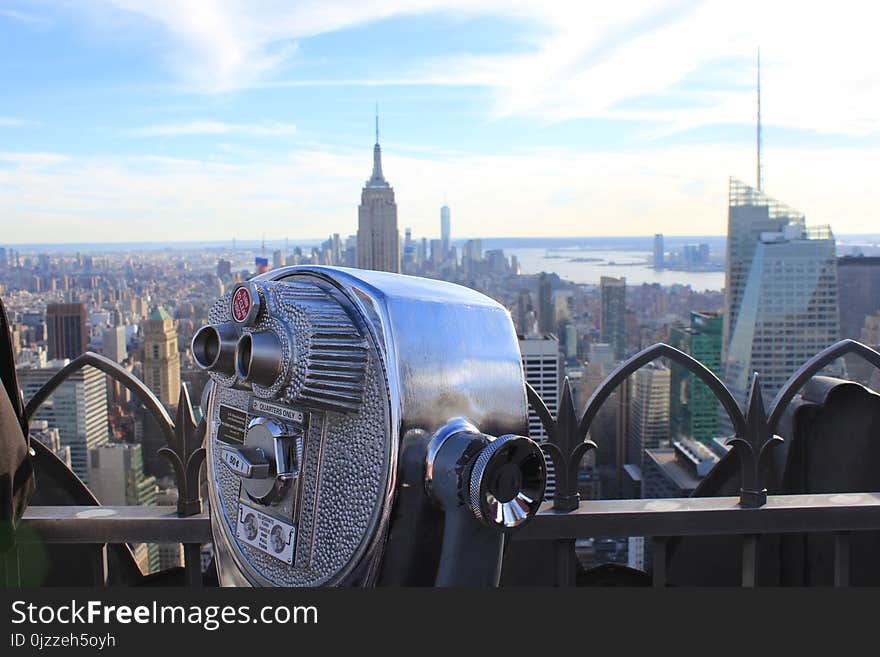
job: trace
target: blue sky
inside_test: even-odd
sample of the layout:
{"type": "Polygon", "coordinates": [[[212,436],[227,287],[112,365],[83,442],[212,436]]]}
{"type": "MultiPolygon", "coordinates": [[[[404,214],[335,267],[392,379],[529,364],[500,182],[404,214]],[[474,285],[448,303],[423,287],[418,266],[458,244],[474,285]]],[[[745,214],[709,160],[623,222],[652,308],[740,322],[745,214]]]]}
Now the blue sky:
{"type": "Polygon", "coordinates": [[[880,150],[880,63],[875,10],[869,3],[712,2],[536,2],[532,0],[435,0],[334,2],[150,0],[0,0],[0,225],[10,242],[252,239],[309,238],[354,233],[360,188],[370,171],[374,104],[379,103],[385,171],[397,194],[400,224],[420,236],[439,233],[439,206],[447,199],[458,236],[708,234],[725,232],[727,177],[755,178],[755,54],[761,45],[767,192],[806,212],[810,223],[830,223],[837,233],[877,232],[875,180],[880,150]]]}

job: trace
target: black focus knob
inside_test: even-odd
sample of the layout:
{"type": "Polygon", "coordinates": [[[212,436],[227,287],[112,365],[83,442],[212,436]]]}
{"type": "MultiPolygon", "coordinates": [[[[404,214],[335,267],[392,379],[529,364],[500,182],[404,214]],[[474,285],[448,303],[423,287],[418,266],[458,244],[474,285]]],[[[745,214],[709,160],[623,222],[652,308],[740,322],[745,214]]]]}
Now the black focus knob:
{"type": "Polygon", "coordinates": [[[541,448],[529,438],[513,435],[504,435],[488,443],[477,456],[471,471],[469,486],[469,504],[474,515],[486,525],[505,530],[518,528],[532,518],[537,512],[543,499],[546,480],[546,467],[541,448]]]}

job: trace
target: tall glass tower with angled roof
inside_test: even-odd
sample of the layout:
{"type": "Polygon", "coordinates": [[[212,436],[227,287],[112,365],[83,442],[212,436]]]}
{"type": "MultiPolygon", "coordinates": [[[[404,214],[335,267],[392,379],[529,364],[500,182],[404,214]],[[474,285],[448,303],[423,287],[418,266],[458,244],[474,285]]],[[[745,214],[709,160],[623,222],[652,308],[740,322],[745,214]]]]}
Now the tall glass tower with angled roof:
{"type": "MultiPolygon", "coordinates": [[[[744,408],[753,371],[760,373],[765,403],[769,404],[787,379],[800,365],[839,337],[838,295],[835,240],[829,226],[807,228],[803,215],[742,182],[731,178],[728,228],[723,351],[723,379],[744,408]]],[[[725,415],[721,427],[730,428],[725,415]]]]}

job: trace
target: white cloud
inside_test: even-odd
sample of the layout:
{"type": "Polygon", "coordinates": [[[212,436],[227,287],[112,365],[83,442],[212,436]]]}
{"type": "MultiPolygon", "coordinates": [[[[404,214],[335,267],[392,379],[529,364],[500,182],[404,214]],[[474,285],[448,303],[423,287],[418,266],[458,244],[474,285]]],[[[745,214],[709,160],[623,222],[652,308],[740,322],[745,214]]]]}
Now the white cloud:
{"type": "Polygon", "coordinates": [[[21,166],[38,167],[42,167],[59,164],[69,160],[68,156],[62,154],[45,152],[0,152],[0,162],[5,162],[21,166]]]}
{"type": "MultiPolygon", "coordinates": [[[[449,84],[486,86],[494,91],[493,116],[529,116],[552,122],[581,117],[660,122],[665,132],[721,123],[741,123],[753,115],[753,68],[749,63],[759,44],[764,47],[765,123],[822,132],[862,136],[880,131],[880,42],[875,35],[880,6],[853,0],[841,0],[832,6],[823,3],[708,0],[632,0],[610,4],[602,0],[547,2],[543,0],[269,0],[220,0],[182,3],[176,0],[102,0],[101,6],[157,28],[166,40],[161,51],[190,87],[212,92],[235,90],[257,84],[319,85],[339,83],[331,80],[277,79],[277,75],[295,55],[299,40],[397,16],[444,12],[452,17],[493,16],[518,19],[535,30],[529,32],[531,51],[488,55],[453,52],[444,57],[425,59],[417,50],[394,71],[377,71],[376,80],[348,80],[352,84],[449,84]],[[713,76],[713,65],[734,58],[740,62],[735,76],[717,74],[721,91],[682,93],[677,85],[697,71],[713,76]],[[681,109],[620,110],[623,101],[656,95],[681,101],[681,109]]],[[[101,22],[108,12],[92,9],[91,19],[101,22]]],[[[73,11],[82,11],[82,3],[72,3],[73,11]]]]}
{"type": "Polygon", "coordinates": [[[8,117],[0,116],[0,127],[20,127],[29,125],[33,125],[36,123],[29,120],[12,117],[8,117]]]}
{"type": "MultiPolygon", "coordinates": [[[[273,160],[237,163],[155,156],[69,159],[53,154],[0,154],[0,229],[23,242],[107,241],[109,234],[120,240],[173,240],[238,239],[323,237],[332,232],[355,233],[360,188],[370,171],[370,153],[323,148],[301,150],[273,160]]],[[[416,236],[435,236],[439,231],[439,209],[445,193],[453,210],[455,236],[486,236],[704,234],[721,234],[725,228],[728,171],[752,171],[754,155],[749,147],[718,144],[634,151],[577,153],[563,148],[494,156],[453,154],[438,156],[401,155],[390,143],[384,153],[384,169],[397,194],[400,231],[411,225],[416,236]]],[[[880,149],[827,149],[775,149],[768,161],[768,193],[805,212],[810,224],[829,223],[837,234],[876,232],[873,165],[880,156],[880,149]]]]}
{"type": "Polygon", "coordinates": [[[5,18],[34,26],[42,26],[47,24],[47,21],[45,17],[29,12],[23,11],[16,9],[0,8],[0,18],[5,18]]]}
{"type": "Polygon", "coordinates": [[[225,122],[209,120],[195,120],[186,122],[149,126],[133,130],[131,134],[135,136],[153,137],[206,135],[241,135],[255,137],[291,136],[297,133],[295,124],[268,121],[246,124],[225,122]]]}

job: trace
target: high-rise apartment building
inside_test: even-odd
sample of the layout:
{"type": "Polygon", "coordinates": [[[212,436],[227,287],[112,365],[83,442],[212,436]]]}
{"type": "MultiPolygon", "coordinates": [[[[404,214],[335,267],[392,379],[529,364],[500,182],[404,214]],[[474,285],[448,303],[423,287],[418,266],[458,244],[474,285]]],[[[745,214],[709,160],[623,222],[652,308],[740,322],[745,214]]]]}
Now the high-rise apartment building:
{"type": "Polygon", "coordinates": [[[115,326],[113,327],[105,328],[102,333],[102,354],[119,364],[128,357],[126,335],[126,331],[124,326],[115,326]]]}
{"type": "Polygon", "coordinates": [[[876,348],[880,343],[880,311],[876,314],[869,315],[865,318],[860,337],[860,341],[869,346],[876,348]]]}
{"type": "Polygon", "coordinates": [[[284,253],[280,250],[274,250],[272,257],[272,265],[273,269],[277,269],[284,266],[284,253]]]}
{"type": "Polygon", "coordinates": [[[483,257],[482,248],[482,239],[472,239],[466,241],[462,249],[461,263],[463,271],[466,276],[472,275],[476,266],[481,262],[483,257]]]}
{"type": "Polygon", "coordinates": [[[90,489],[102,504],[119,506],[123,505],[154,506],[156,502],[157,487],[155,478],[144,474],[143,470],[142,445],[133,443],[108,443],[89,450],[88,466],[90,489]]]}
{"type": "Polygon", "coordinates": [[[164,405],[169,406],[177,404],[180,388],[180,358],[177,346],[177,334],[172,317],[161,305],[152,310],[147,320],[142,323],[144,339],[144,356],[143,361],[144,381],[164,405]]]}
{"type": "MultiPolygon", "coordinates": [[[[835,240],[829,226],[807,228],[802,214],[793,211],[744,184],[731,180],[731,201],[728,240],[727,288],[724,321],[723,380],[744,408],[753,371],[760,374],[766,405],[770,402],[787,379],[802,363],[839,338],[838,284],[835,240]]],[[[722,426],[728,430],[726,419],[722,416],[722,426]]]]}
{"type": "MultiPolygon", "coordinates": [[[[709,442],[718,435],[719,404],[709,387],[688,370],[674,362],[670,366],[671,375],[670,388],[670,435],[675,438],[692,438],[702,442],[709,442]]],[[[690,317],[690,325],[686,327],[673,327],[670,331],[669,343],[674,347],[695,358],[717,375],[721,375],[721,360],[723,321],[720,313],[692,311],[690,317]]]]}
{"type": "MultiPolygon", "coordinates": [[[[626,451],[627,455],[621,478],[621,494],[625,497],[647,497],[651,475],[655,464],[653,454],[668,445],[669,435],[669,396],[670,370],[657,362],[652,362],[638,370],[630,379],[629,420],[626,451]]],[[[627,545],[629,564],[643,567],[651,562],[652,548],[643,537],[629,537],[627,545]]]]}
{"type": "Polygon", "coordinates": [[[431,266],[435,269],[440,266],[444,259],[444,253],[442,249],[442,241],[438,239],[431,239],[429,243],[430,247],[430,260],[431,266]]]}
{"type": "MultiPolygon", "coordinates": [[[[539,394],[551,413],[555,417],[558,411],[561,382],[561,363],[558,337],[552,334],[544,334],[539,336],[519,338],[519,343],[525,379],[539,394]]],[[[529,437],[541,443],[548,438],[538,415],[530,408],[529,413],[529,437]]],[[[552,469],[552,463],[548,461],[548,474],[546,492],[548,499],[555,491],[555,474],[552,469]]]]}
{"type": "Polygon", "coordinates": [[[539,276],[538,285],[538,319],[539,331],[543,333],[554,333],[556,332],[552,291],[552,283],[551,278],[546,272],[541,272],[539,276]]]}
{"type": "MultiPolygon", "coordinates": [[[[600,408],[591,426],[589,437],[597,444],[596,461],[601,484],[602,496],[608,498],[619,496],[622,492],[623,470],[626,463],[629,413],[629,393],[631,382],[629,378],[619,385],[600,408]]],[[[619,363],[614,354],[614,348],[609,343],[589,343],[587,356],[588,362],[587,371],[579,391],[578,407],[582,408],[594,392],[612,372],[619,363]]]]}
{"type": "Polygon", "coordinates": [[[665,264],[664,253],[664,239],[663,235],[658,233],[654,235],[653,252],[653,265],[655,270],[663,269],[665,264]]]}
{"type": "MultiPolygon", "coordinates": [[[[109,436],[108,423],[106,375],[98,370],[88,367],[72,374],[37,411],[34,419],[46,421],[48,426],[58,428],[61,447],[69,447],[72,471],[88,484],[88,451],[107,443],[109,436]]],[[[53,376],[66,364],[66,360],[51,361],[45,368],[22,368],[16,371],[25,399],[29,399],[53,376]]]]}
{"type": "Polygon", "coordinates": [[[626,351],[626,279],[602,276],[600,280],[601,312],[600,317],[600,336],[601,342],[611,344],[614,351],[614,355],[617,360],[625,359],[626,351]]]}
{"type": "Polygon", "coordinates": [[[631,378],[630,413],[627,452],[627,462],[642,467],[645,450],[658,447],[661,442],[669,440],[669,401],[670,369],[654,361],[639,369],[631,378]]]}
{"type": "MultiPolygon", "coordinates": [[[[89,450],[89,488],[103,505],[130,506],[156,506],[157,487],[155,477],[144,475],[141,445],[128,443],[110,443],[89,450]]],[[[155,572],[159,566],[159,547],[155,544],[142,544],[132,544],[133,552],[140,568],[145,572],[155,572]]]]}
{"type": "Polygon", "coordinates": [[[88,336],[86,330],[86,309],[83,303],[51,303],[47,305],[47,325],[48,359],[74,359],[87,350],[88,336]]]}
{"type": "Polygon", "coordinates": [[[536,320],[532,300],[531,294],[528,289],[523,288],[518,292],[515,320],[518,333],[524,336],[531,336],[537,332],[536,320]]]}
{"type": "Polygon", "coordinates": [[[376,132],[376,142],[374,146],[372,175],[363,188],[358,214],[357,248],[356,252],[358,268],[400,273],[400,240],[398,227],[397,208],[393,189],[385,179],[382,170],[377,117],[376,132]]]}
{"type": "Polygon", "coordinates": [[[441,246],[444,258],[448,257],[451,244],[451,214],[450,209],[447,205],[441,206],[441,246]]]}
{"type": "Polygon", "coordinates": [[[840,318],[840,337],[859,340],[866,317],[880,311],[880,257],[854,256],[844,256],[837,259],[840,318]]]}

